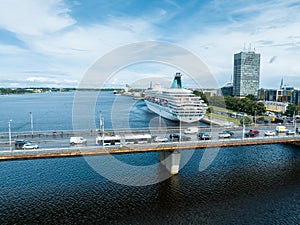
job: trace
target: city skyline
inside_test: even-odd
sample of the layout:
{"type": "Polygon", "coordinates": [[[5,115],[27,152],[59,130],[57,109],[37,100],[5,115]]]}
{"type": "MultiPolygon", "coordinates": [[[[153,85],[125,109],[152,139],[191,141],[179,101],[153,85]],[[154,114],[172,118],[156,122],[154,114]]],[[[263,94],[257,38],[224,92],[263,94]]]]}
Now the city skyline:
{"type": "MultiPolygon", "coordinates": [[[[105,1],[60,0],[40,1],[36,0],[12,1],[2,0],[0,12],[0,82],[2,87],[76,87],[90,66],[102,56],[121,46],[142,41],[158,41],[171,43],[184,48],[196,55],[205,63],[221,87],[233,77],[233,55],[245,49],[255,48],[261,55],[260,87],[271,88],[278,87],[282,76],[287,85],[300,88],[300,67],[298,61],[300,57],[300,32],[298,28],[300,24],[300,2],[295,0],[258,2],[248,1],[238,1],[233,4],[228,1],[188,1],[184,2],[167,0],[163,1],[132,1],[128,2],[114,1],[109,2],[105,1]]],[[[122,69],[122,74],[111,79],[109,85],[116,85],[123,86],[127,83],[135,82],[134,77],[141,74],[145,77],[154,76],[172,80],[174,74],[178,69],[160,65],[156,66],[140,65],[122,69]]]]}

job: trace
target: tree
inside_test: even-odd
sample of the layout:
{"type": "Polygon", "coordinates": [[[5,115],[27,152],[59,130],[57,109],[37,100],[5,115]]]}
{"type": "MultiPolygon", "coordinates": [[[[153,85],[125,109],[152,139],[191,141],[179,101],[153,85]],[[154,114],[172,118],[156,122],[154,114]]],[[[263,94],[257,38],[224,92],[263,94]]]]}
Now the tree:
{"type": "Polygon", "coordinates": [[[290,116],[297,115],[298,113],[298,107],[294,104],[290,103],[287,107],[285,114],[288,116],[290,116]]]}
{"type": "Polygon", "coordinates": [[[193,93],[194,94],[197,96],[200,96],[203,101],[207,104],[208,104],[208,101],[206,96],[203,92],[196,90],[194,90],[193,93]]]}
{"type": "Polygon", "coordinates": [[[245,97],[248,99],[252,101],[256,101],[256,98],[253,94],[249,94],[245,97]]]}
{"type": "Polygon", "coordinates": [[[252,123],[252,119],[250,117],[246,116],[245,117],[240,119],[240,124],[243,125],[244,123],[245,126],[253,124],[252,123]]]}

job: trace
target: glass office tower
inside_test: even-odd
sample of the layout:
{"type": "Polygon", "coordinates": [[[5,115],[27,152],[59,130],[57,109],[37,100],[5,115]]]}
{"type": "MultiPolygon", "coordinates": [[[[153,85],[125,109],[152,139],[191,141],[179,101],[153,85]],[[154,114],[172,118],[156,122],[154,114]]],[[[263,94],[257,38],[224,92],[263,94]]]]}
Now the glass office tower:
{"type": "Polygon", "coordinates": [[[242,52],[235,54],[234,55],[234,62],[233,85],[233,95],[236,96],[246,96],[252,93],[255,97],[259,88],[260,76],[260,54],[256,53],[253,51],[249,51],[247,52],[242,52]]]}

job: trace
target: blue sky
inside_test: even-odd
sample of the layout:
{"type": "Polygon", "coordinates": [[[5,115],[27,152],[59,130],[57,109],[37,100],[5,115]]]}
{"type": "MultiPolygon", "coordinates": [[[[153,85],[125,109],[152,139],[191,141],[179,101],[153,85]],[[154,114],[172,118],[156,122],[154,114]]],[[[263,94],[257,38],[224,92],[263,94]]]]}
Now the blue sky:
{"type": "MultiPolygon", "coordinates": [[[[291,0],[255,1],[246,0],[236,1],[217,0],[213,1],[188,1],[163,0],[159,1],[137,0],[132,1],[62,0],[0,0],[0,87],[28,87],[32,86],[55,87],[76,87],[91,65],[104,55],[121,46],[142,41],[161,41],[171,43],[187,49],[200,58],[207,66],[221,86],[231,79],[233,67],[233,54],[242,51],[245,46],[255,48],[256,52],[261,53],[261,87],[274,88],[279,87],[282,76],[287,84],[300,88],[300,1],[291,0]]],[[[136,81],[138,76],[155,76],[171,79],[176,68],[152,64],[129,67],[119,72],[106,83],[112,86],[120,86],[136,81]]]]}

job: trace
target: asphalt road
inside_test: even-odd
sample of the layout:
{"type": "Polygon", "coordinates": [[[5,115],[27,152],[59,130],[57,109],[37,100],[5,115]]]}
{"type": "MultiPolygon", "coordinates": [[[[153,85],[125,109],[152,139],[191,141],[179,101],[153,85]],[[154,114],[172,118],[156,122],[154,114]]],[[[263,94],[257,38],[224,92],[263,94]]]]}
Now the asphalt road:
{"type": "MultiPolygon", "coordinates": [[[[64,135],[58,135],[54,136],[50,135],[49,136],[45,136],[30,138],[25,138],[30,142],[38,144],[40,148],[59,148],[70,147],[70,136],[64,135]]],[[[238,138],[242,139],[243,135],[242,127],[234,128],[225,128],[213,127],[212,129],[206,128],[199,129],[199,132],[204,132],[210,135],[213,140],[219,139],[219,133],[225,130],[230,130],[234,132],[233,138],[238,138]]],[[[258,137],[264,137],[264,131],[270,130],[275,131],[276,125],[270,125],[268,126],[260,126],[248,128],[245,129],[245,133],[251,129],[255,129],[260,131],[258,137]]],[[[175,131],[156,131],[150,132],[152,137],[159,136],[164,136],[169,137],[169,133],[179,133],[179,130],[175,131]]],[[[87,146],[96,146],[96,132],[92,135],[82,136],[87,139],[87,146]]],[[[3,138],[0,143],[0,150],[5,150],[9,149],[9,142],[7,139],[3,138]]],[[[182,129],[182,135],[187,136],[191,138],[191,140],[195,141],[199,140],[197,136],[197,133],[193,134],[184,134],[184,129],[182,129]]],[[[294,130],[294,125],[288,125],[286,129],[294,130]]],[[[12,139],[12,149],[15,149],[14,143],[12,139]]]]}

